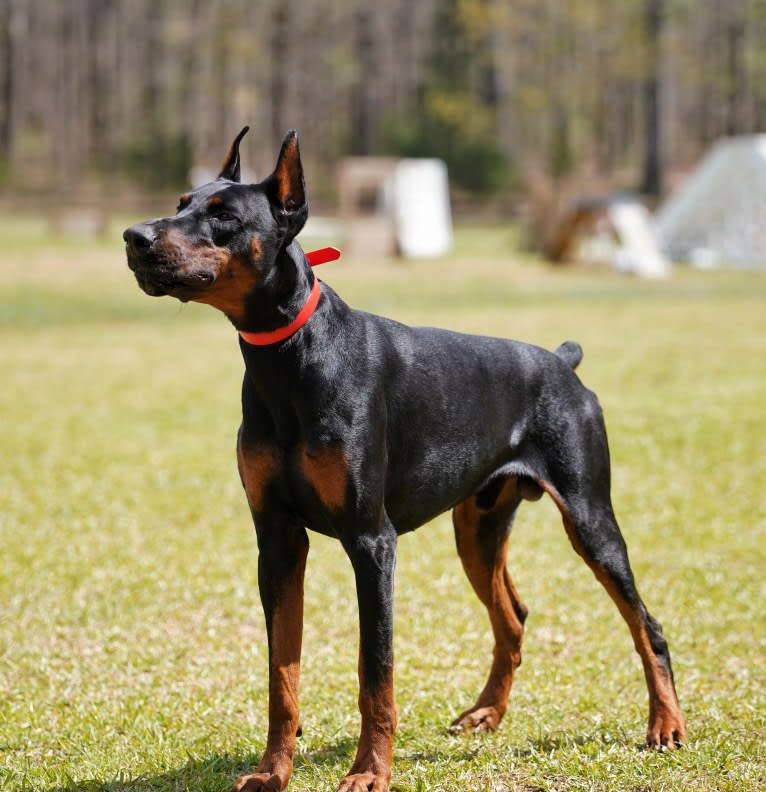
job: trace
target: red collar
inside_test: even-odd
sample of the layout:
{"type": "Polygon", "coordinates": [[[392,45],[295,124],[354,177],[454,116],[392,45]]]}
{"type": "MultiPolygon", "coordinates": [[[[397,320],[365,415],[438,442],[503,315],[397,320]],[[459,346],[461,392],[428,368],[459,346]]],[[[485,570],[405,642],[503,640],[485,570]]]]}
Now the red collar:
{"type": "MultiPolygon", "coordinates": [[[[320,281],[315,277],[309,297],[295,318],[288,324],[272,331],[262,332],[252,332],[238,331],[241,338],[248,344],[256,346],[265,346],[275,344],[285,340],[293,335],[307,323],[317,308],[321,294],[320,281]]],[[[340,258],[340,252],[337,248],[327,247],[304,254],[312,267],[327,262],[340,258]]]]}

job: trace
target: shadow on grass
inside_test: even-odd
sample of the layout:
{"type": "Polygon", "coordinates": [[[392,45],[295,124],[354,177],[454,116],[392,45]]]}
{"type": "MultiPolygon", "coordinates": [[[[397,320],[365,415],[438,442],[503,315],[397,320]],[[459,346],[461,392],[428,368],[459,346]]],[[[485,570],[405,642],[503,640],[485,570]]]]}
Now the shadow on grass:
{"type": "Polygon", "coordinates": [[[254,755],[240,758],[223,755],[188,761],[186,765],[158,775],[141,775],[133,777],[128,773],[121,772],[119,776],[110,781],[88,780],[73,782],[67,785],[50,788],[46,792],[184,792],[188,790],[196,792],[222,792],[229,789],[238,776],[257,763],[259,758],[254,755]]]}
{"type": "MultiPolygon", "coordinates": [[[[226,792],[236,778],[257,765],[260,759],[258,753],[238,757],[223,755],[191,760],[181,767],[154,776],[144,775],[133,777],[125,773],[110,781],[87,780],[48,788],[46,792],[226,792]]],[[[338,782],[343,772],[351,762],[356,750],[356,740],[350,736],[309,751],[298,749],[295,759],[295,771],[299,774],[304,768],[312,768],[320,774],[325,768],[328,774],[338,774],[338,782]]],[[[561,750],[579,750],[587,746],[604,742],[603,735],[597,733],[574,736],[567,735],[546,737],[529,740],[527,747],[516,747],[509,752],[518,760],[526,760],[538,754],[551,754],[561,750]]],[[[460,737],[446,738],[442,748],[426,751],[403,751],[406,761],[431,764],[462,763],[475,759],[483,750],[481,744],[460,745],[460,737]]],[[[518,789],[531,790],[538,788],[522,786],[518,789]]],[[[645,745],[633,745],[640,750],[645,750],[645,745]]]]}
{"type": "MultiPolygon", "coordinates": [[[[49,788],[45,792],[188,792],[224,792],[230,788],[237,777],[255,767],[260,762],[260,754],[250,754],[239,757],[224,755],[191,760],[181,767],[158,775],[143,775],[131,777],[129,773],[122,773],[111,781],[87,780],[49,788]]],[[[356,749],[356,740],[348,737],[313,751],[297,750],[293,769],[298,773],[306,767],[334,769],[337,764],[350,763],[356,749]]]]}

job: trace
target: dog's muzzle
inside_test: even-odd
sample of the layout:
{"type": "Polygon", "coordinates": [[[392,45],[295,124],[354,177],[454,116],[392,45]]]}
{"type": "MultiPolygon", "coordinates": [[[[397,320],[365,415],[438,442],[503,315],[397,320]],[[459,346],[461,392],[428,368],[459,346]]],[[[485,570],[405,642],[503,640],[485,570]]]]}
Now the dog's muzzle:
{"type": "Polygon", "coordinates": [[[172,279],[169,273],[163,272],[156,257],[152,255],[152,248],[157,239],[154,229],[148,223],[138,223],[126,229],[122,235],[125,242],[128,266],[134,273],[141,289],[151,296],[161,296],[167,294],[172,287],[172,279]]]}
{"type": "Polygon", "coordinates": [[[150,296],[162,296],[171,294],[182,299],[189,299],[184,290],[206,287],[215,280],[215,272],[179,267],[173,256],[169,256],[153,223],[144,223],[134,224],[123,232],[123,237],[125,241],[128,266],[132,270],[141,289],[150,296]]]}

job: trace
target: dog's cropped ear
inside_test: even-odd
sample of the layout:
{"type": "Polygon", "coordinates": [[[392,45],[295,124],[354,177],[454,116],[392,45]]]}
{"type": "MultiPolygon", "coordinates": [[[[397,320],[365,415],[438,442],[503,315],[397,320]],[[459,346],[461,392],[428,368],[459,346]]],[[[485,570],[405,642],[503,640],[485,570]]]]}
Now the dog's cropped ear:
{"type": "Polygon", "coordinates": [[[220,180],[228,180],[236,182],[240,182],[240,166],[239,145],[243,137],[249,130],[249,126],[245,126],[237,136],[232,144],[226,159],[217,178],[220,180]]]}
{"type": "Polygon", "coordinates": [[[288,238],[292,239],[301,229],[305,222],[308,212],[306,200],[305,185],[299,149],[297,132],[291,129],[284,138],[275,170],[267,180],[269,196],[275,208],[281,217],[287,220],[288,230],[288,238]]]}
{"type": "Polygon", "coordinates": [[[305,186],[298,142],[297,132],[293,129],[287,133],[282,143],[281,149],[275,170],[272,176],[275,202],[279,204],[284,211],[291,212],[299,209],[305,202],[305,186]]]}

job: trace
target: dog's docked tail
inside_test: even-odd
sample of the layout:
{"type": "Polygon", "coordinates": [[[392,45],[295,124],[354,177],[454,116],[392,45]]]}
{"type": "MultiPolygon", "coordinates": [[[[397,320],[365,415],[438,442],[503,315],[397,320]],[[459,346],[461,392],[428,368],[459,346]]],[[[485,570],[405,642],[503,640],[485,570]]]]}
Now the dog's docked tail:
{"type": "Polygon", "coordinates": [[[577,343],[573,341],[565,341],[555,350],[555,354],[566,363],[574,370],[581,363],[583,356],[583,351],[581,346],[577,343]]]}

